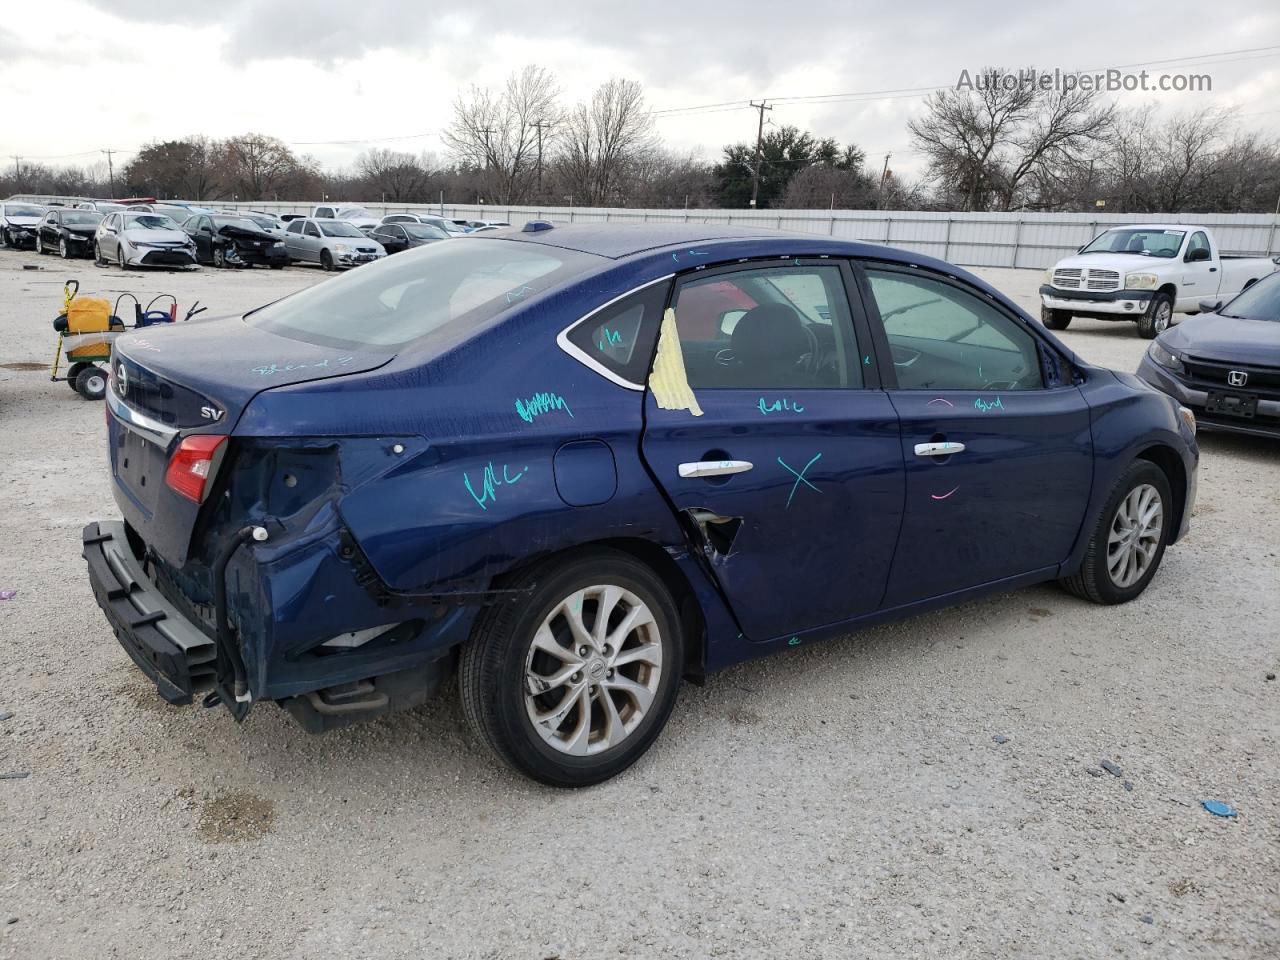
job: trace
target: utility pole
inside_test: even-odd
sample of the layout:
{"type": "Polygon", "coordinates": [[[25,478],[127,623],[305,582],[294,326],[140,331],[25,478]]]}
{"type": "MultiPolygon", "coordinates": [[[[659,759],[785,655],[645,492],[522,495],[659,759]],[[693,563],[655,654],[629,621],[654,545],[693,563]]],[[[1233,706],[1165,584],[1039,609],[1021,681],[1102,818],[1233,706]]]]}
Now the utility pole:
{"type": "Polygon", "coordinates": [[[533,123],[537,131],[537,188],[540,196],[542,191],[543,177],[543,128],[549,129],[555,125],[543,119],[539,119],[533,123]]]}
{"type": "Polygon", "coordinates": [[[753,209],[757,207],[759,180],[762,155],[762,144],[764,117],[764,112],[774,109],[766,105],[767,101],[763,100],[758,104],[753,101],[749,101],[751,107],[759,110],[759,117],[757,139],[754,164],[752,174],[752,194],[750,205],[753,209]]]}
{"type": "Polygon", "coordinates": [[[21,157],[18,155],[10,155],[11,159],[13,159],[15,163],[15,187],[20,179],[20,161],[21,157]]]}
{"type": "Polygon", "coordinates": [[[888,173],[888,166],[891,153],[887,152],[884,157],[882,172],[879,183],[877,202],[877,210],[883,207],[883,192],[888,173]]]}
{"type": "Polygon", "coordinates": [[[109,171],[109,199],[114,199],[114,189],[113,154],[120,151],[112,149],[104,149],[99,152],[106,154],[109,171]]]}

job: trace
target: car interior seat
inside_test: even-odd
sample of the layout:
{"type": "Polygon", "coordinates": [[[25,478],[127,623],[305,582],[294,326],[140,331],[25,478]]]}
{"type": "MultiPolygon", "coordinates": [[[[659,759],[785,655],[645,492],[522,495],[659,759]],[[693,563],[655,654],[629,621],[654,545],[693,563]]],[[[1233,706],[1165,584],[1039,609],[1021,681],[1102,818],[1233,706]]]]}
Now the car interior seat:
{"type": "Polygon", "coordinates": [[[731,347],[738,370],[736,378],[741,385],[768,387],[804,385],[812,379],[811,372],[804,367],[812,367],[817,349],[816,341],[797,311],[789,305],[778,303],[765,303],[750,309],[737,322],[731,336],[731,347]]]}

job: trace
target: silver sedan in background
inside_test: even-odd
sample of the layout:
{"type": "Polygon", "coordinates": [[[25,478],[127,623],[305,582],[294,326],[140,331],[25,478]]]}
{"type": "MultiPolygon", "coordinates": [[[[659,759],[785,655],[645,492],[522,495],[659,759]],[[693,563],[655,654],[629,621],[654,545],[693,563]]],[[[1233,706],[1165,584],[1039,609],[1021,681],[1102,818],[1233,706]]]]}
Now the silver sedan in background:
{"type": "Polygon", "coordinates": [[[285,235],[286,251],[291,261],[307,263],[318,263],[326,270],[354,267],[387,256],[386,251],[381,244],[367,236],[354,225],[345,221],[319,218],[300,218],[288,222],[285,235]]]}

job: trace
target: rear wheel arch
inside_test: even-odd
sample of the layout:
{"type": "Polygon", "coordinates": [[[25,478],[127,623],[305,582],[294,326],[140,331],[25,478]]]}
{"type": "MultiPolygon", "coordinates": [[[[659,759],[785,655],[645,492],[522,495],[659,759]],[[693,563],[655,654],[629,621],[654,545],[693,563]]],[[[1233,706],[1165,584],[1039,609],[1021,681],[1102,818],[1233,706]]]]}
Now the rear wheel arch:
{"type": "Polygon", "coordinates": [[[1180,456],[1169,445],[1157,444],[1145,448],[1138,453],[1135,459],[1146,460],[1160,468],[1168,480],[1174,500],[1170,539],[1174,537],[1181,528],[1186,503],[1188,478],[1185,467],[1180,456]]]}

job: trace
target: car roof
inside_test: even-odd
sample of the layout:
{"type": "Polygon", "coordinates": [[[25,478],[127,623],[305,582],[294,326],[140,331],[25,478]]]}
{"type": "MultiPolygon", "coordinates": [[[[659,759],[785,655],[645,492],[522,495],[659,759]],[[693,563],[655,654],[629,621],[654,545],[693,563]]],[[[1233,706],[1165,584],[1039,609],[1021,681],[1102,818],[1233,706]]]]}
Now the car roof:
{"type": "Polygon", "coordinates": [[[557,225],[553,228],[529,233],[512,233],[504,231],[505,238],[571,249],[614,259],[618,259],[657,249],[721,240],[738,240],[790,238],[820,239],[811,234],[713,224],[642,224],[626,225],[601,223],[557,225]]]}

